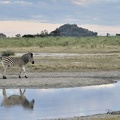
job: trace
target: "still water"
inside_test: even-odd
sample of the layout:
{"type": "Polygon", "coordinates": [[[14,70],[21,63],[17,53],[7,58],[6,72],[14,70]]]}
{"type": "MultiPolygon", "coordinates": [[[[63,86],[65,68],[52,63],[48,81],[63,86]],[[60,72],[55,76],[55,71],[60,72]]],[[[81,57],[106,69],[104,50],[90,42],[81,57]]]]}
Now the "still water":
{"type": "Polygon", "coordinates": [[[23,88],[21,91],[18,89],[8,89],[0,90],[0,101],[2,105],[1,107],[0,105],[0,119],[3,120],[39,120],[44,119],[61,118],[90,115],[101,113],[106,113],[106,110],[109,109],[116,111],[116,110],[120,110],[120,82],[118,82],[118,83],[106,85],[92,86],[88,87],[72,88],[52,89],[26,89],[26,91],[25,92],[23,88]],[[10,104],[15,104],[16,101],[21,98],[21,96],[16,98],[15,94],[16,95],[20,95],[20,92],[24,93],[25,97],[22,99],[26,99],[28,100],[25,104],[27,105],[16,103],[18,105],[12,105],[10,104]],[[32,107],[29,107],[29,102],[32,102],[33,106],[33,110],[32,107]]]}

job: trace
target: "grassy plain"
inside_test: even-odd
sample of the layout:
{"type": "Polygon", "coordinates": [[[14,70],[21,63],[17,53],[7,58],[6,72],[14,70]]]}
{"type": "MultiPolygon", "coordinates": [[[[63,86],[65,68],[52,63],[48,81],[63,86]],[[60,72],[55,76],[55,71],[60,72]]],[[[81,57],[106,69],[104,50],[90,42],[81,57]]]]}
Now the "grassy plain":
{"type": "Polygon", "coordinates": [[[87,55],[63,57],[53,57],[49,56],[45,57],[37,57],[35,58],[36,64],[34,65],[30,65],[29,63],[28,67],[32,66],[33,70],[42,71],[69,71],[98,70],[119,70],[120,68],[120,54],[119,56],[120,50],[120,37],[118,36],[114,36],[106,37],[101,36],[97,37],[57,37],[31,38],[0,38],[0,52],[8,50],[15,52],[27,52],[31,51],[32,52],[59,53],[79,53],[83,54],[86,53],[87,55]],[[97,53],[104,54],[102,55],[93,55],[97,53]]]}
{"type": "Polygon", "coordinates": [[[118,36],[114,36],[108,37],[100,36],[98,37],[47,37],[39,38],[41,37],[31,38],[0,38],[0,51],[9,50],[11,50],[15,52],[23,52],[27,51],[38,52],[62,52],[79,53],[91,53],[104,52],[102,53],[109,52],[119,52],[120,50],[120,37],[118,36]]]}

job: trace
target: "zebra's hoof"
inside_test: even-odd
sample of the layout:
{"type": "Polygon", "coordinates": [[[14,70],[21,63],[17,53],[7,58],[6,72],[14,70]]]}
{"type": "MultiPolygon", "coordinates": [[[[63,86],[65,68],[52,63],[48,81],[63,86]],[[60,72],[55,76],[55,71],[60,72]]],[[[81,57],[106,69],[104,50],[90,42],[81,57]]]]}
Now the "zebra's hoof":
{"type": "Polygon", "coordinates": [[[20,78],[21,78],[20,74],[19,77],[20,78]]]}
{"type": "Polygon", "coordinates": [[[28,78],[26,75],[25,78],[28,78]]]}
{"type": "Polygon", "coordinates": [[[5,76],[3,76],[3,79],[7,79],[7,77],[5,76]]]}

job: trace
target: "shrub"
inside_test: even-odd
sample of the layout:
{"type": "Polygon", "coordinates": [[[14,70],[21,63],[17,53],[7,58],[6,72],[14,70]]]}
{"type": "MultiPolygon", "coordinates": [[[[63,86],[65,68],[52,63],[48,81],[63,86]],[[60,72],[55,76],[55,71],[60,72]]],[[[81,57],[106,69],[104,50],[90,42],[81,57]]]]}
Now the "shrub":
{"type": "Polygon", "coordinates": [[[6,51],[2,51],[2,56],[7,56],[14,55],[16,54],[12,51],[8,50],[6,51]]]}

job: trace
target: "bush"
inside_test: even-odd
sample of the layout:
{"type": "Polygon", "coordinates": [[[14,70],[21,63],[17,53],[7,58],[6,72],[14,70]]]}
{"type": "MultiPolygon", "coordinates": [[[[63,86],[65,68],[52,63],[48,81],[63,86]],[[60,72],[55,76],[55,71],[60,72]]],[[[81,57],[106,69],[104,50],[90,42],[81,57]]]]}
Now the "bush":
{"type": "Polygon", "coordinates": [[[6,51],[2,51],[2,56],[7,56],[14,55],[16,54],[12,51],[8,51],[10,50],[6,51]]]}

